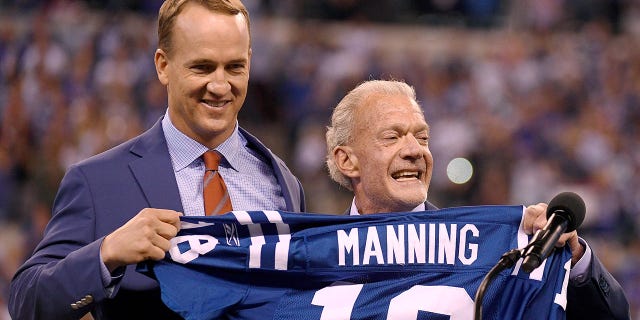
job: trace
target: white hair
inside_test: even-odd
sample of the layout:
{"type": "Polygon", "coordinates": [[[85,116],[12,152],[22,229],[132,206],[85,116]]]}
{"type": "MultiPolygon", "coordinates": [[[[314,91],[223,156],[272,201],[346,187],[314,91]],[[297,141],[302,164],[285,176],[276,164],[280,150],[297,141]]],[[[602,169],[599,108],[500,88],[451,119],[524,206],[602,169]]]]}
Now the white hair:
{"type": "Polygon", "coordinates": [[[364,100],[373,94],[396,95],[404,95],[408,97],[413,101],[416,101],[416,94],[414,88],[402,81],[390,80],[369,80],[360,84],[352,90],[338,103],[333,112],[331,119],[331,124],[327,128],[326,136],[327,152],[326,162],[331,178],[339,184],[349,190],[353,191],[351,180],[340,171],[333,159],[333,150],[338,146],[346,145],[351,141],[354,124],[354,112],[356,108],[362,104],[364,100]]]}

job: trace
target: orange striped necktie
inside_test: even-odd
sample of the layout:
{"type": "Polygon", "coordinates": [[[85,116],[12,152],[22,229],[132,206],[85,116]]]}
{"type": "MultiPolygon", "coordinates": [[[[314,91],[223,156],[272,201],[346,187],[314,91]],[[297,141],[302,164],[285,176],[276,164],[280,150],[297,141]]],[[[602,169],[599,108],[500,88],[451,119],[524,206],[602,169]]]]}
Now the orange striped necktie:
{"type": "Polygon", "coordinates": [[[203,194],[205,215],[216,215],[232,211],[231,201],[225,184],[221,176],[218,171],[219,164],[222,157],[221,154],[213,150],[205,152],[202,156],[205,164],[205,168],[203,194]]]}

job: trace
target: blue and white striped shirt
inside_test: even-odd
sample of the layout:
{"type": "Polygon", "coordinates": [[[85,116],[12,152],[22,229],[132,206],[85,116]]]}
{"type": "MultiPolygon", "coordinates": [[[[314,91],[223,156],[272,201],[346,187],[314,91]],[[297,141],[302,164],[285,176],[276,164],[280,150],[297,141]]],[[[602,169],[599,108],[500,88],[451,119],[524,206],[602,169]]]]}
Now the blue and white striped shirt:
{"type": "MultiPolygon", "coordinates": [[[[224,180],[229,192],[232,204],[234,210],[286,210],[286,205],[283,197],[281,188],[277,181],[273,169],[264,156],[248,147],[246,138],[239,132],[237,122],[235,129],[231,136],[215,149],[223,155],[223,159],[220,164],[219,173],[224,180]]],[[[202,193],[205,168],[201,155],[208,150],[208,148],[179,131],[171,122],[167,111],[162,121],[162,125],[179,190],[185,216],[204,216],[204,211],[202,193]]]]}

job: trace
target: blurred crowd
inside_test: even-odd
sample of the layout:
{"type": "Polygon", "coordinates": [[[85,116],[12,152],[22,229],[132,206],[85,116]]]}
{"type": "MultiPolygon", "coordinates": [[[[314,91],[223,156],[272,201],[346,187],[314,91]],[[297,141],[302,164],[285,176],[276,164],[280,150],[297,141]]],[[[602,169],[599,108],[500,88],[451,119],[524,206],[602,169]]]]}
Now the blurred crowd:
{"type": "MultiPolygon", "coordinates": [[[[548,201],[559,191],[577,191],[587,202],[587,217],[579,231],[626,290],[633,307],[632,315],[640,318],[640,195],[640,33],[640,4],[636,1],[500,1],[496,0],[372,1],[344,0],[303,1],[291,0],[274,1],[245,0],[252,17],[253,56],[249,94],[239,123],[260,138],[287,162],[305,186],[310,212],[342,213],[350,203],[350,194],[330,181],[324,165],[325,149],[324,133],[332,108],[347,91],[366,78],[403,79],[414,86],[431,128],[431,149],[436,161],[429,199],[440,207],[489,204],[529,204],[548,201]],[[460,157],[470,159],[475,175],[465,184],[454,184],[446,177],[448,161],[460,157]]],[[[156,46],[156,14],[161,1],[0,1],[0,320],[9,319],[5,305],[11,276],[37,243],[49,218],[53,198],[67,166],[131,138],[152,125],[166,110],[166,94],[156,77],[152,59],[156,46]]]]}

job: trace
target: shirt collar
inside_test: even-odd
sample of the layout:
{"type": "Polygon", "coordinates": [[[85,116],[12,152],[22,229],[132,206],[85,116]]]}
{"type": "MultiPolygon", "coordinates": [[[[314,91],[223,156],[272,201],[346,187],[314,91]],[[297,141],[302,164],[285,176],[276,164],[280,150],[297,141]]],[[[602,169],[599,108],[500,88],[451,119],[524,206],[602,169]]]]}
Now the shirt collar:
{"type": "MultiPolygon", "coordinates": [[[[360,215],[356,206],[355,199],[355,197],[354,197],[351,204],[350,211],[349,215],[360,215]]],[[[412,208],[411,212],[415,212],[424,211],[426,210],[426,206],[424,202],[423,202],[413,209],[412,208]]]]}
{"type": "MultiPolygon", "coordinates": [[[[176,128],[172,123],[167,110],[162,121],[162,126],[167,143],[169,151],[175,171],[177,172],[187,167],[197,159],[205,152],[209,150],[207,147],[192,139],[176,128]]],[[[238,160],[239,150],[243,143],[238,128],[237,120],[234,130],[230,137],[214,149],[221,153],[233,169],[237,170],[238,166],[238,160]]]]}
{"type": "Polygon", "coordinates": [[[241,138],[241,135],[238,128],[238,124],[236,120],[236,124],[233,132],[230,137],[214,149],[221,153],[230,165],[232,169],[238,171],[239,165],[240,150],[245,143],[245,140],[241,138]]]}

